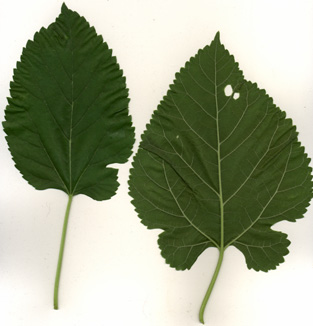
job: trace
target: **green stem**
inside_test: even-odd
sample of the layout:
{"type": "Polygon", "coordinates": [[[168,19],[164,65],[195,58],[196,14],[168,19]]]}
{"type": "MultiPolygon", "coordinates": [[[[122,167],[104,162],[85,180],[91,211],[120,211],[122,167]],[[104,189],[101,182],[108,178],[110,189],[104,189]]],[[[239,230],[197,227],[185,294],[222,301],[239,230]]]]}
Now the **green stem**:
{"type": "Polygon", "coordinates": [[[212,278],[209,286],[201,305],[199,313],[199,319],[202,324],[204,324],[204,313],[207,303],[209,299],[214,286],[220,270],[223,259],[225,249],[224,248],[220,248],[218,261],[212,278]]]}
{"type": "Polygon", "coordinates": [[[62,234],[60,247],[58,260],[54,289],[54,309],[58,310],[58,298],[59,286],[61,270],[63,258],[65,243],[67,229],[69,217],[70,210],[73,197],[73,195],[69,195],[68,202],[64,219],[62,234]]]}

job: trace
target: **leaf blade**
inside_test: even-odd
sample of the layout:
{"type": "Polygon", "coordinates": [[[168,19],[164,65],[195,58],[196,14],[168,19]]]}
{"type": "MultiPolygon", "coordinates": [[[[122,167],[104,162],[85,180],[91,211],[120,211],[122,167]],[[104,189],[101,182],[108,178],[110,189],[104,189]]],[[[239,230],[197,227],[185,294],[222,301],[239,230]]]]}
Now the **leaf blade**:
{"type": "Polygon", "coordinates": [[[257,85],[245,80],[234,59],[219,41],[219,32],[210,45],[198,51],[176,75],[174,82],[154,113],[144,133],[137,153],[134,158],[129,180],[129,192],[139,217],[148,228],[162,229],[158,241],[162,256],[170,266],[179,270],[190,269],[202,252],[211,246],[219,250],[219,258],[212,278],[200,308],[199,319],[204,324],[204,311],[220,270],[225,250],[232,245],[243,253],[248,269],[267,271],[277,267],[288,253],[289,241],[286,234],[271,229],[273,225],[281,220],[295,221],[303,216],[312,197],[312,170],[309,166],[310,161],[297,139],[297,132],[291,121],[274,103],[264,90],[258,89],[257,85]]]}
{"type": "Polygon", "coordinates": [[[125,163],[130,155],[134,139],[134,131],[128,111],[128,92],[122,72],[107,45],[83,17],[67,8],[64,3],[59,18],[47,28],[43,28],[34,36],[34,40],[28,42],[15,69],[10,91],[11,95],[6,111],[6,120],[3,124],[10,150],[17,167],[28,182],[38,189],[56,188],[73,195],[84,194],[98,200],[108,199],[114,195],[118,186],[116,169],[106,167],[112,163],[125,163]],[[89,184],[91,179],[94,185],[89,184]]]}
{"type": "MultiPolygon", "coordinates": [[[[297,139],[297,132],[290,119],[286,119],[285,113],[275,106],[271,98],[254,84],[245,80],[234,59],[220,42],[218,33],[213,42],[191,58],[175,77],[175,81],[153,115],[143,135],[138,152],[135,156],[129,182],[132,201],[143,223],[149,227],[164,229],[159,241],[161,250],[175,241],[174,237],[166,242],[162,240],[167,235],[176,233],[175,228],[176,219],[170,214],[160,217],[152,211],[147,213],[145,206],[147,200],[161,208],[166,199],[167,211],[177,205],[177,201],[190,205],[189,219],[194,225],[189,222],[190,235],[182,234],[182,238],[188,238],[194,232],[198,230],[211,238],[215,247],[222,248],[234,245],[245,255],[248,267],[263,270],[273,269],[283,261],[283,256],[287,254],[289,242],[281,233],[271,230],[272,225],[283,220],[293,221],[302,217],[312,197],[312,182],[311,169],[308,165],[310,161],[297,139]],[[252,239],[250,233],[258,232],[268,237],[267,247],[280,248],[267,262],[261,252],[250,255],[244,245],[252,239]],[[175,184],[178,189],[176,198],[172,199],[159,189],[158,196],[154,198],[155,184],[164,178],[160,168],[162,164],[179,179],[175,184]],[[232,90],[230,95],[226,95],[226,88],[230,85],[232,90]],[[146,198],[139,198],[138,191],[142,191],[146,198]],[[151,177],[146,179],[144,171],[149,171],[151,177]],[[251,263],[252,257],[257,263],[251,263]],[[186,194],[182,201],[181,194],[186,194]]],[[[173,267],[181,269],[181,262],[169,263],[173,267]]],[[[202,251],[192,257],[193,263],[202,251]]],[[[169,257],[161,252],[168,262],[169,257]]],[[[180,238],[177,232],[175,238],[180,238]]]]}

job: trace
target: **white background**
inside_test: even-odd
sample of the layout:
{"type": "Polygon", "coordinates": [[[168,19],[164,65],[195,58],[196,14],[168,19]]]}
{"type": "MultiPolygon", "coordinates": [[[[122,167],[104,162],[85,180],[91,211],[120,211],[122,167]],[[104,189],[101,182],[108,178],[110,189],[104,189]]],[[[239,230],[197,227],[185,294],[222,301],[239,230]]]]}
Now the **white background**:
{"type": "MultiPolygon", "coordinates": [[[[0,325],[63,326],[97,325],[176,326],[198,325],[198,310],[216,264],[217,250],[211,249],[202,254],[190,271],[178,272],[166,265],[157,246],[157,230],[149,231],[140,223],[128,196],[127,182],[130,162],[120,167],[119,180],[121,185],[116,196],[109,201],[97,202],[83,196],[75,196],[71,213],[60,287],[60,311],[54,311],[52,306],[53,286],[62,225],[67,198],[62,192],[53,190],[38,191],[29,186],[14,167],[4,137],[4,132],[0,130],[0,325]]],[[[67,0],[67,6],[83,15],[106,40],[124,71],[130,91],[130,111],[136,131],[136,151],[140,136],[154,109],[165,94],[177,71],[201,48],[210,43],[217,31],[221,31],[221,40],[239,63],[247,79],[258,83],[259,87],[266,89],[277,105],[287,112],[297,126],[300,138],[309,156],[313,156],[313,2],[301,0],[290,1],[284,0],[257,1],[245,0],[230,1],[212,0],[100,0],[67,0]]],[[[288,233],[291,244],[284,263],[277,270],[266,273],[249,271],[240,252],[231,248],[227,250],[220,274],[205,313],[206,324],[217,326],[276,326],[313,325],[312,303],[313,283],[313,208],[309,208],[305,218],[295,223],[281,223],[274,228],[288,233]]],[[[62,1],[26,0],[0,1],[0,115],[3,120],[12,72],[26,42],[43,26],[48,26],[59,14],[62,1]]]]}

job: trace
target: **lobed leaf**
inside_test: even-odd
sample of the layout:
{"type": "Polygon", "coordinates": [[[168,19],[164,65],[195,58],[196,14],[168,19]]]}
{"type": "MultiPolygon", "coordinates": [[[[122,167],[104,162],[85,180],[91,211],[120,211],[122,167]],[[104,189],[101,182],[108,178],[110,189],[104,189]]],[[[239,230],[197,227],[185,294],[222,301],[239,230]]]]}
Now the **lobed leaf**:
{"type": "Polygon", "coordinates": [[[141,221],[149,228],[157,228],[165,230],[159,235],[159,245],[166,262],[176,269],[189,269],[203,251],[209,247],[215,247],[223,251],[232,244],[244,254],[248,268],[265,271],[272,269],[284,261],[284,257],[288,252],[289,241],[286,234],[273,230],[272,226],[281,220],[295,221],[303,216],[312,196],[312,179],[309,159],[297,139],[296,129],[286,114],[273,104],[273,100],[255,84],[245,80],[234,59],[220,42],[219,32],[210,45],[200,50],[176,75],[175,81],[153,115],[142,137],[139,150],[135,156],[129,182],[130,194],[141,221]]]}
{"type": "Polygon", "coordinates": [[[17,65],[10,87],[11,97],[5,113],[4,129],[10,150],[17,167],[28,182],[37,189],[41,190],[49,188],[59,189],[71,195],[84,194],[96,200],[108,199],[114,195],[118,187],[117,170],[109,167],[111,163],[125,163],[131,153],[131,149],[134,142],[134,132],[128,112],[128,92],[122,72],[107,45],[84,18],[69,9],[63,4],[60,16],[47,28],[42,28],[27,44],[17,65]]]}
{"type": "Polygon", "coordinates": [[[128,111],[128,92],[123,75],[116,60],[108,46],[83,17],[67,8],[63,3],[60,16],[47,28],[43,28],[35,34],[34,39],[28,42],[16,67],[10,87],[10,96],[5,113],[4,132],[14,161],[17,168],[31,185],[40,190],[51,188],[59,189],[68,194],[68,202],[64,219],[54,290],[54,308],[58,309],[58,293],[69,215],[73,197],[79,194],[84,194],[96,200],[107,200],[115,194],[118,187],[117,170],[108,166],[113,163],[125,163],[130,155],[134,141],[134,131],[128,111]]]}

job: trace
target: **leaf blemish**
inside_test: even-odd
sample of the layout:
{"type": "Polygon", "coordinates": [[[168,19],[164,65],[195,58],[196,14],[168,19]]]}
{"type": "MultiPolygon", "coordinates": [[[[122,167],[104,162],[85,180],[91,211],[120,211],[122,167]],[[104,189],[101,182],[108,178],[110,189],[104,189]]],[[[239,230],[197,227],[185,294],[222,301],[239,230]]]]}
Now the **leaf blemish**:
{"type": "Polygon", "coordinates": [[[233,99],[236,100],[240,97],[240,93],[236,92],[235,93],[231,85],[230,84],[226,86],[225,86],[224,90],[225,96],[230,97],[231,95],[233,99]]]}
{"type": "Polygon", "coordinates": [[[237,92],[233,94],[233,99],[236,100],[240,97],[240,93],[237,92]]]}
{"type": "Polygon", "coordinates": [[[233,89],[231,85],[227,85],[224,89],[225,96],[229,97],[230,96],[233,94],[233,89]]]}

